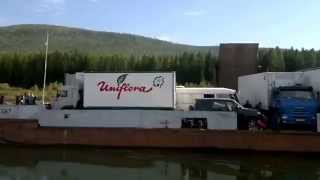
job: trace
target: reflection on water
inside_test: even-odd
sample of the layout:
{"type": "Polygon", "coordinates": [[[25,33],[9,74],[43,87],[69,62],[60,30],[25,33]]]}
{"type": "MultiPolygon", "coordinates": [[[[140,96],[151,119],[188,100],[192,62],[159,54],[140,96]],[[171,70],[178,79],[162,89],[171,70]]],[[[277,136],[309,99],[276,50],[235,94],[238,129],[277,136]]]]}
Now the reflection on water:
{"type": "Polygon", "coordinates": [[[242,154],[215,152],[197,152],[153,150],[144,150],[138,149],[134,150],[114,149],[88,148],[43,148],[36,148],[16,147],[0,146],[0,180],[88,180],[104,180],[108,179],[127,180],[139,180],[144,179],[153,180],[168,179],[192,180],[223,179],[227,180],[258,179],[319,179],[320,175],[320,157],[301,155],[295,155],[285,156],[281,154],[274,155],[241,153],[242,154]]]}

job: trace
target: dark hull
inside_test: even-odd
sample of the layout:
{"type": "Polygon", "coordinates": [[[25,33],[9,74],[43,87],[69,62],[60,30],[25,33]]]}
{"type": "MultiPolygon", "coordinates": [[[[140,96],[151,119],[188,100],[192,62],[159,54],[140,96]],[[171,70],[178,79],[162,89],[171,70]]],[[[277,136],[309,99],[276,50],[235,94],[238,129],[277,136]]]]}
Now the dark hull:
{"type": "Polygon", "coordinates": [[[257,132],[241,131],[207,130],[189,129],[157,129],[123,128],[66,128],[40,127],[37,120],[28,121],[18,120],[0,120],[0,139],[1,143],[6,144],[35,145],[78,145],[93,146],[147,148],[190,148],[238,150],[268,151],[285,152],[320,152],[320,136],[316,133],[282,133],[255,131],[257,132]]]}

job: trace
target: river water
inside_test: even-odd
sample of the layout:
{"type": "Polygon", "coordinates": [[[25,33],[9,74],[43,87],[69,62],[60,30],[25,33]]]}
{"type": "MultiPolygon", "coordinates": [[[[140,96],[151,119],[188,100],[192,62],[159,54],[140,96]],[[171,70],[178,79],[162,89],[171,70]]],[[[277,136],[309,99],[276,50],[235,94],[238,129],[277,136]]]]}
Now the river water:
{"type": "Polygon", "coordinates": [[[264,179],[320,179],[320,156],[296,154],[287,155],[283,154],[249,153],[242,153],[217,151],[199,151],[195,152],[183,150],[160,150],[125,149],[88,148],[80,147],[44,147],[38,148],[32,147],[16,147],[0,146],[0,180],[104,180],[108,180],[112,179],[119,180],[192,180],[223,179],[221,180],[264,179]]]}

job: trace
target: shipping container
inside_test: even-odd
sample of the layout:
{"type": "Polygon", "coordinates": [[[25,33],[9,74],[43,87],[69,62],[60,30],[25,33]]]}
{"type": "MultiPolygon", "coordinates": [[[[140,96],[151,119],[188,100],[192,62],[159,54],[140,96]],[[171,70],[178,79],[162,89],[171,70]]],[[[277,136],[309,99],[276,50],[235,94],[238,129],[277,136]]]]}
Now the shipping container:
{"type": "Polygon", "coordinates": [[[175,89],[176,85],[175,72],[152,72],[148,73],[83,73],[83,105],[85,108],[106,107],[122,107],[127,108],[131,107],[148,108],[166,108],[175,109],[175,89]]]}
{"type": "Polygon", "coordinates": [[[238,90],[239,102],[244,105],[247,101],[254,106],[261,102],[262,109],[268,110],[271,102],[271,93],[272,89],[277,87],[284,86],[292,86],[303,83],[303,72],[264,72],[266,73],[261,73],[243,76],[238,77],[238,90]]]}
{"type": "MultiPolygon", "coordinates": [[[[315,95],[319,96],[320,90],[320,69],[318,68],[319,69],[314,69],[303,71],[302,71],[304,79],[303,77],[303,80],[304,84],[308,86],[312,86],[314,91],[317,94],[315,95]]],[[[320,97],[316,97],[318,98],[320,97]]]]}

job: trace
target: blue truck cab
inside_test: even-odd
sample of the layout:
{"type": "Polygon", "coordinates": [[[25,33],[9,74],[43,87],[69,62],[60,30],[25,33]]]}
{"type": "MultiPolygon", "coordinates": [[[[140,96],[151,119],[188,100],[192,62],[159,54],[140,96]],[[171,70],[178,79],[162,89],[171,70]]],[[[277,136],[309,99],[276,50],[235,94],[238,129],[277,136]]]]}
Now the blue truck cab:
{"type": "Polygon", "coordinates": [[[273,115],[271,119],[272,129],[278,129],[282,127],[293,126],[301,126],[309,128],[315,131],[317,126],[316,123],[316,116],[318,108],[318,102],[313,93],[313,87],[300,86],[291,86],[279,87],[272,89],[271,102],[271,109],[273,115]]]}

